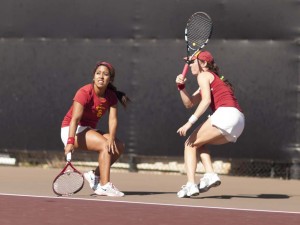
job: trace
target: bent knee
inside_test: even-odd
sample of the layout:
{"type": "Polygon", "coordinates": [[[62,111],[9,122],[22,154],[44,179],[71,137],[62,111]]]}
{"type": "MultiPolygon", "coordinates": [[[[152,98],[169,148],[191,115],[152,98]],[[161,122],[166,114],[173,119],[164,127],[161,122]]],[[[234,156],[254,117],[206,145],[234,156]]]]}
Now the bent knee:
{"type": "Polygon", "coordinates": [[[199,151],[204,151],[206,148],[204,143],[202,142],[198,142],[198,140],[193,140],[187,139],[187,140],[184,145],[185,149],[191,149],[199,151]]]}

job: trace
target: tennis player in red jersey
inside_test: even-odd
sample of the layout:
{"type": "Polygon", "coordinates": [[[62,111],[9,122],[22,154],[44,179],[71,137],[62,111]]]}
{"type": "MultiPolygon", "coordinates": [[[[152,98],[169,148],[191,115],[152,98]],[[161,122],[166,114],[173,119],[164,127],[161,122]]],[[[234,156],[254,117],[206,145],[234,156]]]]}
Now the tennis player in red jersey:
{"type": "Polygon", "coordinates": [[[243,131],[245,122],[245,118],[234,94],[232,86],[224,77],[219,75],[219,70],[211,53],[207,51],[198,51],[190,60],[190,66],[192,74],[196,77],[199,87],[193,95],[189,95],[185,88],[186,79],[181,74],[176,77],[176,83],[183,103],[186,108],[196,107],[195,111],[184,125],[178,129],[177,133],[181,136],[186,136],[187,132],[206,111],[210,107],[212,111],[212,115],[202,124],[197,127],[188,138],[185,143],[184,157],[187,176],[187,182],[176,195],[181,198],[199,195],[199,193],[207,191],[212,187],[215,187],[221,184],[219,176],[214,172],[210,154],[207,145],[219,145],[237,141],[237,139],[243,131]],[[197,155],[200,154],[200,159],[205,169],[205,174],[200,180],[199,187],[195,181],[195,175],[197,164],[197,155]]]}
{"type": "Polygon", "coordinates": [[[93,82],[82,87],[76,92],[72,105],[62,121],[61,132],[61,137],[65,147],[65,154],[73,151],[77,149],[96,151],[99,153],[98,161],[99,165],[95,171],[90,171],[84,174],[85,179],[89,182],[90,186],[97,195],[112,196],[124,196],[124,194],[115,187],[110,181],[110,170],[111,166],[120,156],[124,150],[124,144],[116,138],[116,134],[118,121],[117,113],[118,111],[117,107],[118,99],[125,108],[130,99],[124,93],[117,90],[113,83],[115,76],[115,69],[110,63],[104,62],[98,62],[93,72],[93,82]],[[108,110],[109,115],[108,120],[109,132],[105,134],[96,129],[97,123],[108,110]]]}

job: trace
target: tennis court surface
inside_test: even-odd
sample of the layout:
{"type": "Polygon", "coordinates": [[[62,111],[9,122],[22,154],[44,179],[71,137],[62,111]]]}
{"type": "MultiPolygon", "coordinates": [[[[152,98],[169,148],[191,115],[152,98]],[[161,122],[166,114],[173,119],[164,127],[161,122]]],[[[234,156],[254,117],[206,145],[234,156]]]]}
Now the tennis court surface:
{"type": "MultiPolygon", "coordinates": [[[[188,199],[178,199],[176,193],[186,181],[185,175],[176,174],[132,173],[124,171],[113,171],[112,176],[112,182],[127,196],[119,198],[95,196],[86,183],[80,193],[67,197],[57,197],[52,191],[52,180],[59,173],[60,169],[45,169],[38,167],[9,167],[1,166],[0,171],[1,184],[0,189],[0,225],[39,224],[70,224],[74,225],[93,224],[116,224],[120,225],[131,224],[170,224],[174,225],[181,224],[218,224],[242,225],[278,224],[300,225],[300,180],[286,180],[263,178],[221,176],[222,182],[220,186],[198,196],[188,199]]],[[[78,168],[83,172],[87,169],[78,168]]]]}

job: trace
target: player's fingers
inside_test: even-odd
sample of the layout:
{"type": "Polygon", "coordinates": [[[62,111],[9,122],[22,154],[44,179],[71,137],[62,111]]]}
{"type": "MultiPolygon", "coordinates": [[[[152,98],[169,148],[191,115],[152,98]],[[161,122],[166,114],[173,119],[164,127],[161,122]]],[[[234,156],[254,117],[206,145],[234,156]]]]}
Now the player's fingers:
{"type": "Polygon", "coordinates": [[[67,155],[70,151],[72,153],[74,150],[74,148],[68,146],[63,150],[65,151],[65,155],[67,155]]]}
{"type": "Polygon", "coordinates": [[[182,128],[178,129],[177,133],[181,136],[185,136],[182,134],[184,133],[182,128]]]}
{"type": "Polygon", "coordinates": [[[116,148],[114,142],[111,146],[112,154],[115,154],[116,152],[116,148]]]}
{"type": "Polygon", "coordinates": [[[110,145],[108,143],[106,146],[106,150],[109,152],[111,152],[110,145]]]}
{"type": "Polygon", "coordinates": [[[186,82],[186,78],[183,78],[182,75],[178,75],[180,76],[177,76],[176,81],[176,83],[183,84],[186,82]]]}
{"type": "Polygon", "coordinates": [[[119,151],[117,147],[116,143],[114,143],[114,149],[117,154],[119,154],[119,151]]]}

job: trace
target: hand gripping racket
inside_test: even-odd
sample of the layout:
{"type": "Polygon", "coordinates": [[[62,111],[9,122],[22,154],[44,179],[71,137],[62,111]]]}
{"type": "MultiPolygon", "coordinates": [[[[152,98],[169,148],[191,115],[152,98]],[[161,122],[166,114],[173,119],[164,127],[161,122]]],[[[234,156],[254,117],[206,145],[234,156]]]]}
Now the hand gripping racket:
{"type": "Polygon", "coordinates": [[[83,176],[79,171],[75,169],[71,162],[71,153],[68,153],[66,158],[67,162],[65,166],[61,172],[56,177],[53,182],[52,188],[55,194],[60,195],[58,196],[66,195],[66,196],[74,194],[78,192],[83,188],[84,184],[84,180],[83,176]]]}
{"type": "Polygon", "coordinates": [[[189,64],[190,64],[189,58],[200,51],[202,49],[203,49],[208,42],[212,34],[213,26],[212,20],[211,19],[208,14],[207,14],[203,12],[195,12],[189,19],[186,26],[185,31],[185,39],[187,46],[187,58],[186,63],[182,72],[183,77],[185,77],[187,73],[189,64]]]}

